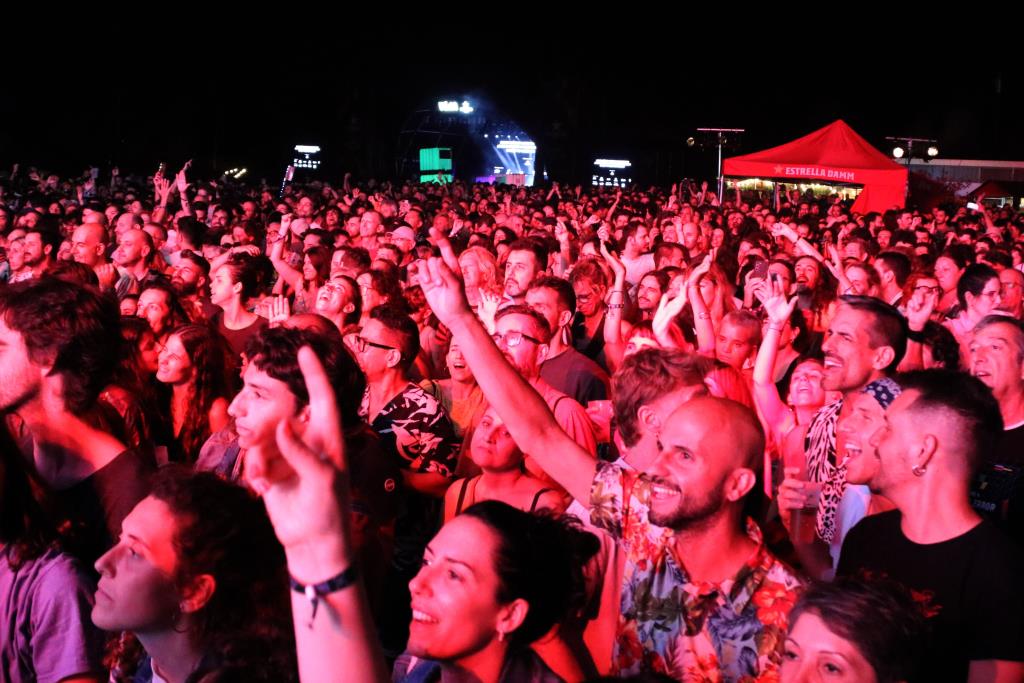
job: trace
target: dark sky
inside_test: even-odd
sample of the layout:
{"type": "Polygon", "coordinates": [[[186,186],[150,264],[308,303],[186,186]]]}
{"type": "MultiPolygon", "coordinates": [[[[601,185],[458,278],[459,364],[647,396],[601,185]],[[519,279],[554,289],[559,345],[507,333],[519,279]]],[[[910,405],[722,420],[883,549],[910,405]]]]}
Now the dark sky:
{"type": "Polygon", "coordinates": [[[704,177],[713,174],[713,153],[686,149],[683,141],[700,125],[748,129],[734,153],[744,153],[783,143],[841,117],[876,146],[888,151],[887,134],[937,138],[943,158],[1024,159],[1024,134],[1018,113],[1024,100],[1024,74],[1010,67],[938,67],[934,59],[911,57],[877,68],[803,66],[793,60],[738,59],[682,60],[673,52],[645,55],[633,51],[621,61],[588,54],[514,60],[417,60],[411,51],[408,64],[348,58],[343,47],[321,48],[288,58],[268,43],[253,40],[215,51],[191,52],[174,60],[125,59],[121,53],[94,52],[87,63],[54,53],[40,67],[54,77],[35,81],[36,88],[20,87],[9,77],[0,97],[0,165],[17,160],[63,171],[77,171],[90,163],[151,172],[161,160],[174,167],[191,156],[203,172],[247,165],[254,174],[278,177],[294,143],[321,144],[328,171],[354,170],[359,175],[394,175],[400,132],[418,106],[441,98],[469,96],[507,113],[525,128],[541,148],[541,161],[555,178],[584,178],[595,155],[635,158],[645,180],[664,182],[681,176],[704,177]]]}

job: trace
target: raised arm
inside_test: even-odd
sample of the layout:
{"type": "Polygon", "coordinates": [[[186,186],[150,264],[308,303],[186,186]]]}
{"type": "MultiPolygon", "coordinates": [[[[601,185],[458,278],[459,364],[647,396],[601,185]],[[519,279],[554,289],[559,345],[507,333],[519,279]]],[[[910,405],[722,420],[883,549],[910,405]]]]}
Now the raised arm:
{"type": "Polygon", "coordinates": [[[792,413],[780,397],[774,379],[774,369],[781,334],[794,309],[797,301],[796,296],[787,301],[779,284],[773,280],[764,282],[761,292],[767,288],[767,294],[761,298],[762,305],[768,317],[768,325],[756,357],[753,373],[753,396],[757,408],[765,422],[765,426],[775,435],[785,434],[793,425],[794,421],[792,413]]]}
{"type": "Polygon", "coordinates": [[[897,369],[900,373],[924,368],[922,334],[938,302],[939,297],[938,293],[920,291],[914,292],[907,302],[906,313],[909,331],[906,352],[897,369]]]}
{"type": "Polygon", "coordinates": [[[709,271],[714,258],[715,250],[711,250],[702,262],[690,274],[687,280],[686,287],[687,296],[692,308],[698,345],[697,353],[714,358],[715,352],[715,332],[711,314],[699,288],[700,281],[709,271]]]}
{"type": "Polygon", "coordinates": [[[528,452],[553,479],[584,505],[588,505],[591,486],[596,472],[596,462],[559,427],[547,405],[540,396],[509,363],[469,308],[460,282],[440,258],[417,262],[417,277],[427,300],[438,319],[449,328],[488,401],[505,423],[511,435],[522,451],[528,452]]]}
{"type": "Polygon", "coordinates": [[[286,214],[282,216],[277,240],[272,244],[269,255],[270,261],[282,280],[294,289],[301,287],[303,278],[301,271],[294,268],[283,259],[283,250],[289,236],[292,219],[292,214],[286,214]]]}
{"type": "Polygon", "coordinates": [[[245,462],[245,475],[252,488],[262,496],[277,535],[285,550],[288,570],[294,582],[307,588],[302,592],[290,590],[299,674],[302,683],[332,683],[338,680],[338,662],[345,662],[345,680],[357,683],[385,683],[389,678],[360,577],[353,570],[356,560],[350,537],[350,505],[349,474],[335,395],[319,359],[310,348],[302,348],[297,358],[310,396],[310,415],[304,430],[289,420],[278,423],[276,436],[281,458],[265,459],[264,454],[251,450],[245,462]],[[323,588],[318,585],[333,579],[345,587],[323,588]]]}
{"type": "Polygon", "coordinates": [[[606,357],[610,366],[618,367],[621,363],[624,352],[625,344],[622,333],[622,327],[623,312],[626,305],[627,297],[625,286],[626,269],[617,256],[607,250],[604,239],[600,243],[600,252],[611,269],[614,275],[613,287],[609,290],[603,331],[606,357]]]}

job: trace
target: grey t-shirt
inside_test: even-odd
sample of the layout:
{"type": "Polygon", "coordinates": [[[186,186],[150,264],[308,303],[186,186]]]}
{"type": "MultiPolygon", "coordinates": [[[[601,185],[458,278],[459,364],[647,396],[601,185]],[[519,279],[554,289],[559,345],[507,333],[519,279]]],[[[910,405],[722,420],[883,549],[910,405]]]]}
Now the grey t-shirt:
{"type": "Polygon", "coordinates": [[[54,683],[77,674],[103,671],[102,663],[104,636],[92,623],[91,618],[94,590],[91,580],[71,557],[52,549],[46,551],[38,558],[24,562],[16,571],[10,567],[8,549],[0,551],[0,628],[0,680],[11,683],[54,683]]]}

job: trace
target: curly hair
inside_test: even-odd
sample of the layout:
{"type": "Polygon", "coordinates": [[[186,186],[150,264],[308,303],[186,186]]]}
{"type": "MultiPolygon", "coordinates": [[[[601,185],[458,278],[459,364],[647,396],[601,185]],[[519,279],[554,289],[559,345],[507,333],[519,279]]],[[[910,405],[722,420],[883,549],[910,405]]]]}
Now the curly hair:
{"type": "MultiPolygon", "coordinates": [[[[172,465],[161,469],[152,482],[151,496],[166,504],[178,525],[173,541],[177,561],[173,581],[183,591],[198,575],[212,575],[216,588],[207,603],[194,616],[191,635],[203,655],[199,668],[188,677],[188,683],[210,680],[281,681],[298,680],[284,553],[260,501],[243,488],[224,481],[211,473],[196,473],[181,465],[172,465]]],[[[108,659],[114,681],[131,681],[142,653],[132,637],[120,637],[108,659]]]]}
{"type": "Polygon", "coordinates": [[[229,354],[225,340],[214,330],[204,325],[185,325],[174,330],[171,336],[177,336],[185,349],[193,366],[193,375],[190,381],[188,405],[189,409],[180,433],[180,440],[185,461],[189,463],[194,462],[203,444],[210,435],[209,413],[216,399],[229,397],[228,361],[229,354]]]}

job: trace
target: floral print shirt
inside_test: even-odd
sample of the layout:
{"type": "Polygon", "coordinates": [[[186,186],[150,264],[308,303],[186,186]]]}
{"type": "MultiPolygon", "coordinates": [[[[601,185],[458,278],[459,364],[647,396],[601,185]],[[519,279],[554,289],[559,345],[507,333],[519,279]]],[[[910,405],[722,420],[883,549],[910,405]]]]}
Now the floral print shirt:
{"type": "Polygon", "coordinates": [[[626,559],[612,669],[616,675],[631,675],[643,672],[659,672],[690,683],[777,681],[788,625],[787,617],[801,589],[801,580],[765,548],[758,525],[748,519],[747,532],[759,547],[733,579],[718,584],[691,581],[673,552],[674,531],[648,522],[649,483],[645,477],[611,464],[600,466],[591,491],[591,522],[612,534],[625,547],[626,559]]]}

